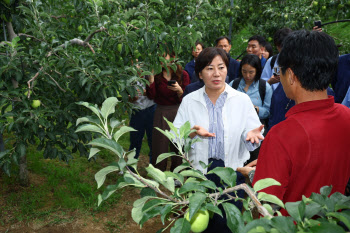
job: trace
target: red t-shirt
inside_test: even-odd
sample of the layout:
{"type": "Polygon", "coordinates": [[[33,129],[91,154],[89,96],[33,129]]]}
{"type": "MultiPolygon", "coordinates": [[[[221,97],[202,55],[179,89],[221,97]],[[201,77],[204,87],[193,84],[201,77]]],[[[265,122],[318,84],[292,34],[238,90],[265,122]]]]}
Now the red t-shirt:
{"type": "MultiPolygon", "coordinates": [[[[334,103],[334,98],[330,97],[325,100],[310,101],[298,104],[289,110],[286,115],[287,119],[276,125],[270,130],[265,139],[260,151],[253,184],[258,180],[266,178],[272,178],[280,182],[282,186],[272,186],[260,191],[275,195],[284,202],[294,202],[302,200],[302,195],[309,197],[312,192],[319,193],[321,187],[333,185],[332,193],[337,192],[344,193],[346,185],[350,176],[350,152],[349,148],[350,128],[350,109],[342,105],[334,103]]],[[[282,215],[287,215],[286,211],[282,210],[282,215]]]]}
{"type": "MultiPolygon", "coordinates": [[[[168,105],[166,106],[180,104],[182,100],[182,97],[178,97],[177,93],[167,88],[167,85],[168,81],[163,77],[162,77],[160,82],[158,83],[154,82],[149,86],[147,86],[146,91],[146,93],[149,99],[153,99],[155,103],[159,104],[160,105],[168,105]]],[[[187,72],[183,70],[182,79],[182,85],[180,85],[183,91],[184,91],[185,87],[190,83],[190,78],[187,72]]]]}

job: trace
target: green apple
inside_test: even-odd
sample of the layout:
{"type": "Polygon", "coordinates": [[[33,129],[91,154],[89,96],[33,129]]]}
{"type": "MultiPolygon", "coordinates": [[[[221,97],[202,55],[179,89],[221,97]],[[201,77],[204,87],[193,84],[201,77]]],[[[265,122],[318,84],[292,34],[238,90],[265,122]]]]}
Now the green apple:
{"type": "Polygon", "coordinates": [[[199,210],[191,219],[190,221],[189,216],[189,212],[187,212],[185,216],[186,220],[190,222],[191,226],[191,231],[195,233],[203,232],[208,226],[209,220],[209,213],[206,209],[205,211],[199,210]]]}
{"type": "Polygon", "coordinates": [[[285,14],[284,17],[286,19],[288,19],[288,14],[285,14]]]}
{"type": "Polygon", "coordinates": [[[117,47],[118,52],[121,52],[122,50],[122,44],[118,44],[117,47]]]}
{"type": "Polygon", "coordinates": [[[322,6],[322,10],[326,10],[328,8],[325,6],[326,5],[322,6]]]}
{"type": "Polygon", "coordinates": [[[315,8],[318,4],[318,2],[317,1],[313,1],[313,3],[312,3],[315,8]]]}
{"type": "Polygon", "coordinates": [[[31,105],[33,108],[37,108],[41,105],[41,101],[39,100],[33,100],[31,105]]]}
{"type": "MultiPolygon", "coordinates": [[[[28,90],[23,94],[26,96],[28,96],[28,90]]],[[[31,96],[32,92],[32,91],[30,90],[29,92],[31,96]]]]}
{"type": "Polygon", "coordinates": [[[78,31],[81,32],[83,28],[82,25],[79,25],[78,27],[78,31]]]}

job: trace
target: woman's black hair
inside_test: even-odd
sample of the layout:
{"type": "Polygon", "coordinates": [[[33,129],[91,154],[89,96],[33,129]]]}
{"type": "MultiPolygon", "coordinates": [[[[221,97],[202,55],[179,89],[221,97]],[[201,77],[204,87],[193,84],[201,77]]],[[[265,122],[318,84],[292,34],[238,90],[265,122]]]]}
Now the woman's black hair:
{"type": "Polygon", "coordinates": [[[212,47],[207,47],[209,48],[205,48],[199,55],[195,63],[195,72],[197,76],[198,77],[199,77],[199,73],[207,66],[211,63],[216,56],[220,56],[224,62],[228,70],[229,65],[229,61],[226,53],[222,48],[212,47]]]}
{"type": "Polygon", "coordinates": [[[264,48],[265,46],[265,50],[269,53],[269,57],[267,59],[273,56],[273,49],[270,43],[266,42],[264,48]]]}
{"type": "Polygon", "coordinates": [[[246,54],[242,59],[240,63],[239,73],[239,77],[243,78],[242,71],[242,69],[243,65],[247,64],[251,66],[256,69],[256,74],[254,78],[254,82],[255,81],[259,80],[261,75],[262,71],[261,61],[257,55],[251,54],[246,54]]]}

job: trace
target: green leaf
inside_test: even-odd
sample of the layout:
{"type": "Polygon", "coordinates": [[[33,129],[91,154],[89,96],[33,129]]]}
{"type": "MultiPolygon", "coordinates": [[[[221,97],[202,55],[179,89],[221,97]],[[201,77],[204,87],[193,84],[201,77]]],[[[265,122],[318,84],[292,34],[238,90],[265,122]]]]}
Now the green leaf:
{"type": "Polygon", "coordinates": [[[231,187],[235,186],[236,182],[236,180],[237,176],[235,171],[231,168],[227,167],[217,167],[212,170],[208,172],[208,174],[212,174],[213,173],[220,177],[227,185],[231,187]]]}
{"type": "Polygon", "coordinates": [[[290,217],[278,216],[271,219],[271,225],[279,231],[279,232],[284,233],[295,233],[296,231],[296,226],[294,223],[292,218],[290,217]]]}
{"type": "Polygon", "coordinates": [[[189,163],[187,162],[185,163],[184,163],[175,168],[173,172],[176,173],[178,173],[182,170],[190,167],[189,163]]]}
{"type": "Polygon", "coordinates": [[[78,132],[92,132],[99,133],[103,135],[106,133],[99,127],[95,125],[89,124],[85,124],[80,126],[79,126],[75,132],[77,133],[78,132]]]}
{"type": "Polygon", "coordinates": [[[207,196],[203,193],[199,192],[195,192],[189,199],[189,219],[193,219],[192,218],[197,212],[201,207],[202,205],[205,201],[207,196]]]}
{"type": "Polygon", "coordinates": [[[322,222],[318,225],[314,226],[310,228],[310,231],[313,233],[345,233],[345,232],[342,227],[339,226],[335,224],[327,222],[322,222]]]}
{"type": "Polygon", "coordinates": [[[342,222],[346,225],[349,230],[350,228],[350,211],[345,211],[341,212],[335,212],[327,213],[326,216],[328,217],[332,217],[337,219],[342,222]]]}
{"type": "Polygon", "coordinates": [[[162,0],[152,0],[149,2],[154,3],[156,3],[161,5],[165,5],[164,4],[162,0]]]}
{"type": "Polygon", "coordinates": [[[263,189],[274,185],[281,186],[281,184],[277,181],[271,178],[267,178],[259,180],[254,184],[253,189],[257,192],[263,189]]]}
{"type": "Polygon", "coordinates": [[[111,151],[115,154],[118,155],[119,158],[121,158],[124,152],[123,148],[115,141],[110,139],[104,138],[96,138],[88,144],[97,147],[101,147],[107,149],[111,151]]]}
{"type": "Polygon", "coordinates": [[[116,97],[109,97],[103,102],[101,110],[101,113],[105,120],[106,119],[107,119],[109,115],[114,113],[115,111],[115,107],[119,101],[116,97]]]}
{"type": "Polygon", "coordinates": [[[153,199],[149,201],[145,203],[145,204],[142,209],[142,212],[147,212],[151,210],[152,209],[157,206],[157,207],[167,202],[163,201],[165,200],[157,199],[153,199]]]}
{"type": "Polygon", "coordinates": [[[158,215],[160,215],[160,211],[161,211],[163,207],[161,206],[157,206],[153,208],[146,212],[143,212],[143,216],[139,224],[140,224],[141,228],[143,224],[150,219],[158,215]]]}
{"type": "Polygon", "coordinates": [[[176,156],[176,153],[172,152],[168,153],[163,153],[158,156],[156,163],[157,164],[167,158],[172,156],[176,156]]]}
{"type": "Polygon", "coordinates": [[[179,137],[178,130],[173,124],[173,123],[169,121],[164,117],[164,119],[167,123],[171,131],[173,131],[175,133],[176,137],[179,137]]]}
{"type": "Polygon", "coordinates": [[[106,178],[106,175],[112,172],[119,171],[119,167],[115,166],[108,166],[102,169],[98,172],[95,175],[95,179],[97,183],[97,188],[100,188],[103,184],[106,178]]]}
{"type": "Polygon", "coordinates": [[[144,188],[143,188],[140,193],[140,196],[143,197],[148,196],[155,197],[157,196],[156,192],[152,189],[148,187],[144,188]]]}
{"type": "Polygon", "coordinates": [[[330,194],[332,190],[332,186],[325,186],[321,188],[320,191],[321,195],[325,196],[323,197],[328,197],[330,194]]]}
{"type": "Polygon", "coordinates": [[[16,147],[16,150],[19,154],[21,157],[25,156],[26,152],[26,147],[24,143],[19,143],[21,144],[17,145],[18,149],[16,147]]]}
{"type": "Polygon", "coordinates": [[[262,227],[268,232],[269,232],[271,228],[270,223],[271,225],[271,220],[264,218],[260,218],[248,223],[243,229],[242,232],[249,232],[257,227],[262,227]]]}
{"type": "Polygon", "coordinates": [[[218,206],[214,206],[212,203],[206,203],[205,208],[206,209],[209,211],[210,211],[219,215],[222,217],[222,215],[223,217],[222,212],[218,206]]]}
{"type": "Polygon", "coordinates": [[[198,183],[188,182],[190,183],[186,183],[180,187],[179,192],[181,194],[182,194],[193,191],[200,192],[206,192],[206,190],[202,185],[201,187],[198,183]]]}
{"type": "Polygon", "coordinates": [[[171,177],[180,181],[182,185],[184,182],[184,178],[181,174],[175,173],[168,171],[163,172],[167,175],[165,176],[171,177]]]}
{"type": "Polygon", "coordinates": [[[305,212],[305,218],[309,218],[308,219],[313,217],[319,213],[322,209],[322,207],[317,203],[313,202],[311,203],[306,205],[305,212]]]}
{"type": "Polygon", "coordinates": [[[102,201],[98,203],[100,203],[105,200],[109,198],[107,197],[110,197],[115,191],[119,189],[118,185],[108,185],[104,191],[102,195],[99,196],[99,200],[102,201]]]}
{"type": "Polygon", "coordinates": [[[189,121],[185,122],[180,128],[180,138],[188,138],[184,136],[186,135],[185,134],[189,132],[191,130],[191,126],[189,121]]]}
{"type": "Polygon", "coordinates": [[[140,76],[142,77],[148,75],[154,75],[149,71],[145,71],[143,72],[142,72],[140,76]]]}
{"type": "MultiPolygon", "coordinates": [[[[171,228],[170,233],[189,233],[191,228],[191,226],[189,222],[185,219],[183,218],[181,218],[177,220],[176,221],[173,227],[171,228]]],[[[154,1],[156,0],[152,0],[154,1]]]]}
{"type": "Polygon", "coordinates": [[[126,126],[122,126],[113,136],[113,139],[116,141],[118,141],[121,136],[126,133],[134,131],[138,131],[136,130],[131,127],[126,126]]]}
{"type": "Polygon", "coordinates": [[[143,207],[148,200],[153,198],[155,198],[151,196],[147,196],[137,200],[133,203],[133,207],[132,212],[131,214],[134,221],[138,224],[139,224],[143,216],[143,212],[142,211],[143,207]]]}
{"type": "Polygon", "coordinates": [[[173,206],[169,204],[167,205],[166,205],[161,209],[160,214],[161,216],[161,220],[164,226],[165,222],[165,221],[168,215],[171,211],[173,206]]]}
{"type": "Polygon", "coordinates": [[[98,117],[90,116],[85,116],[87,117],[82,117],[77,119],[76,124],[76,126],[80,124],[80,123],[87,122],[97,124],[97,125],[101,123],[98,117]]]}
{"type": "Polygon", "coordinates": [[[88,159],[90,159],[97,153],[101,151],[97,148],[94,148],[94,147],[90,149],[90,151],[88,159]]]}
{"type": "Polygon", "coordinates": [[[300,215],[300,208],[302,211],[302,207],[299,207],[302,202],[305,206],[305,203],[301,201],[297,201],[299,202],[288,202],[285,204],[285,208],[291,217],[293,217],[297,222],[301,222],[303,217],[303,216],[300,215]]]}
{"type": "Polygon", "coordinates": [[[206,181],[202,181],[198,184],[205,187],[211,189],[215,190],[217,188],[214,182],[209,180],[204,180],[206,181]]]}
{"type": "Polygon", "coordinates": [[[185,171],[180,172],[181,175],[185,177],[195,177],[199,178],[203,180],[206,180],[206,178],[200,171],[196,170],[183,170],[185,171]]]}
{"type": "Polygon", "coordinates": [[[242,232],[244,225],[243,219],[242,218],[241,211],[234,205],[230,203],[223,203],[222,205],[226,214],[227,224],[227,225],[232,232],[242,232]]]}
{"type": "Polygon", "coordinates": [[[262,192],[259,192],[258,195],[258,199],[262,201],[265,201],[276,204],[282,207],[283,208],[284,208],[284,204],[283,203],[280,199],[273,195],[262,192]]]}
{"type": "Polygon", "coordinates": [[[9,150],[4,150],[6,151],[0,152],[0,159],[2,159],[7,153],[8,155],[9,150]]]}
{"type": "Polygon", "coordinates": [[[97,107],[87,102],[77,102],[76,104],[84,106],[88,108],[93,112],[97,115],[96,116],[100,117],[100,113],[97,107]]]}
{"type": "Polygon", "coordinates": [[[154,165],[150,164],[146,169],[148,176],[149,176],[161,184],[170,191],[173,192],[175,191],[174,180],[172,177],[167,177],[164,172],[152,166],[154,165]]]}

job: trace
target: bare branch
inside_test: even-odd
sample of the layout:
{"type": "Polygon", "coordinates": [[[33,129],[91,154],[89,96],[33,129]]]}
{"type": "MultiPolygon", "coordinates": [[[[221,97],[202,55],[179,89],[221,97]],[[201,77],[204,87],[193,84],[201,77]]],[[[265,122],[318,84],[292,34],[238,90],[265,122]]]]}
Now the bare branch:
{"type": "Polygon", "coordinates": [[[52,14],[51,18],[56,18],[54,19],[59,20],[60,18],[64,18],[68,17],[65,15],[57,16],[53,16],[52,14]]]}
{"type": "Polygon", "coordinates": [[[34,40],[41,41],[45,41],[40,39],[39,39],[31,35],[26,34],[22,33],[19,33],[18,36],[23,36],[34,39],[34,40]]]}
{"type": "Polygon", "coordinates": [[[133,28],[138,30],[139,28],[129,23],[127,23],[127,26],[131,26],[133,28]]]}
{"type": "MultiPolygon", "coordinates": [[[[77,45],[85,47],[89,47],[92,52],[92,53],[96,53],[95,52],[92,47],[89,43],[84,41],[80,39],[75,38],[75,39],[70,40],[69,43],[73,45],[77,45]]],[[[61,44],[63,45],[57,46],[60,47],[65,48],[65,44],[61,44]]]]}
{"type": "Polygon", "coordinates": [[[88,36],[84,41],[86,43],[88,43],[92,38],[95,34],[103,31],[107,31],[107,29],[103,27],[101,27],[101,28],[95,31],[88,36]]]}
{"type": "Polygon", "coordinates": [[[28,100],[30,97],[30,90],[33,89],[33,86],[31,86],[31,83],[35,81],[39,75],[40,73],[43,69],[43,67],[41,67],[37,73],[27,82],[29,90],[27,96],[28,100]]]}
{"type": "Polygon", "coordinates": [[[152,189],[156,192],[158,193],[169,200],[170,200],[174,202],[179,203],[179,201],[167,195],[163,192],[155,187],[149,184],[142,179],[133,172],[131,170],[127,165],[126,167],[130,174],[136,178],[138,180],[148,187],[152,189]]]}
{"type": "Polygon", "coordinates": [[[67,91],[60,87],[60,86],[54,78],[49,74],[45,72],[45,74],[49,76],[51,79],[52,80],[54,81],[57,86],[61,91],[65,92],[67,91]]]}

